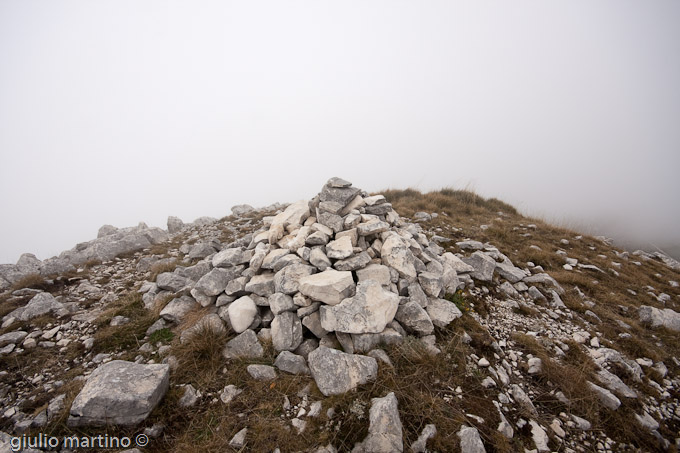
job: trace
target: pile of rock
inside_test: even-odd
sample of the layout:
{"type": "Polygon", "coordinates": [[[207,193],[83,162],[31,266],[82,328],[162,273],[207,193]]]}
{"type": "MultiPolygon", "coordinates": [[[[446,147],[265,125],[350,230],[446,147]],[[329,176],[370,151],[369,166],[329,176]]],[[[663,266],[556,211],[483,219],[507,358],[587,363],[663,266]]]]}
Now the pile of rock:
{"type": "Polygon", "coordinates": [[[270,340],[280,354],[274,365],[284,371],[310,373],[324,395],[343,393],[376,377],[378,364],[369,352],[381,343],[394,344],[410,334],[420,337],[430,350],[436,352],[434,326],[444,327],[462,315],[457,306],[443,297],[463,285],[459,276],[465,279],[476,271],[475,262],[468,265],[427,238],[419,226],[403,222],[382,195],[370,196],[341,179],[332,177],[313,200],[294,203],[275,216],[265,219],[265,228],[205,258],[194,266],[160,274],[154,284],[145,285],[145,301],[150,306],[157,300],[169,295],[175,296],[165,307],[152,330],[181,322],[184,316],[199,305],[214,308],[214,313],[199,322],[198,327],[183,333],[185,339],[208,323],[219,330],[225,322],[239,335],[226,345],[224,353],[226,358],[262,356],[261,340],[270,340]]]}

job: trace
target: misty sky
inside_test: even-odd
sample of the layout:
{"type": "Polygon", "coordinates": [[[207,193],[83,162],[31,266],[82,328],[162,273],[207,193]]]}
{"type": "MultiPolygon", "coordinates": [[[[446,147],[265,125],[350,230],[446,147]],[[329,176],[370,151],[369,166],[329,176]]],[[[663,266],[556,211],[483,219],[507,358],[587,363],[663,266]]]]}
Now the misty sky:
{"type": "Polygon", "coordinates": [[[141,221],[164,228],[168,214],[190,221],[204,215],[223,217],[235,203],[263,204],[312,198],[330,176],[344,177],[363,189],[467,187],[512,203],[523,212],[572,226],[590,225],[593,233],[639,238],[661,244],[680,244],[680,1],[408,1],[66,1],[0,0],[0,263],[15,262],[22,252],[33,252],[42,260],[95,236],[100,225],[131,226],[141,221]]]}

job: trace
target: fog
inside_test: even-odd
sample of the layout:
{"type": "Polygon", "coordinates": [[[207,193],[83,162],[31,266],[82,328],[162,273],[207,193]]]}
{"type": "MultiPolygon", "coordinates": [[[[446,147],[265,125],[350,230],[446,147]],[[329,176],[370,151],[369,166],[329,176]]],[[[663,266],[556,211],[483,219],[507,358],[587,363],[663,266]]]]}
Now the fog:
{"type": "Polygon", "coordinates": [[[21,253],[32,252],[43,260],[94,236],[101,225],[132,226],[141,221],[164,228],[168,214],[190,221],[200,216],[223,217],[234,204],[247,203],[256,206],[312,198],[330,176],[339,176],[368,191],[413,187],[425,191],[444,187],[471,188],[484,196],[501,198],[529,215],[647,247],[680,245],[680,26],[680,1],[461,2],[447,1],[241,1],[64,1],[4,0],[0,10],[0,263],[15,262],[21,253]]]}

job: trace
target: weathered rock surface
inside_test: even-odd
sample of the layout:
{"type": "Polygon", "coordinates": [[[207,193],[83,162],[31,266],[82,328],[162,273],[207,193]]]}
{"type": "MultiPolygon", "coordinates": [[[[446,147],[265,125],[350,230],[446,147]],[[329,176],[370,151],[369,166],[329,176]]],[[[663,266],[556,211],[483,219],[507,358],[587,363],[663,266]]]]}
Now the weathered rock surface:
{"type": "Polygon", "coordinates": [[[331,305],[336,305],[344,299],[354,295],[356,286],[352,277],[351,271],[339,271],[332,269],[328,269],[323,272],[307,276],[300,279],[299,289],[301,293],[311,298],[325,303],[331,305]]]}
{"type": "Polygon", "coordinates": [[[341,394],[373,380],[377,377],[378,365],[374,358],[360,355],[350,354],[321,346],[309,354],[308,363],[310,370],[319,390],[326,396],[341,394]]]}
{"type": "Polygon", "coordinates": [[[365,440],[354,448],[352,452],[371,452],[382,453],[403,452],[402,429],[402,424],[399,416],[397,399],[392,391],[383,398],[372,398],[369,416],[369,433],[365,440]]]}
{"type": "Polygon", "coordinates": [[[169,383],[169,366],[160,364],[146,365],[117,360],[102,365],[94,371],[72,404],[68,421],[69,426],[136,425],[145,419],[161,400],[168,389],[169,383]]]}

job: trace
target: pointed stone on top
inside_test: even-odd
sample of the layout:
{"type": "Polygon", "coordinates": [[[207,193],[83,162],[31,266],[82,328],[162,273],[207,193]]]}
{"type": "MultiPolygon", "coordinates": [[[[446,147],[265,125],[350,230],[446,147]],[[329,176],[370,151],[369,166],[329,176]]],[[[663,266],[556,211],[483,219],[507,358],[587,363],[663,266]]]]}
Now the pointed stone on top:
{"type": "Polygon", "coordinates": [[[352,183],[341,178],[337,177],[333,177],[327,181],[327,185],[330,187],[337,188],[346,188],[352,186],[352,183]]]}

